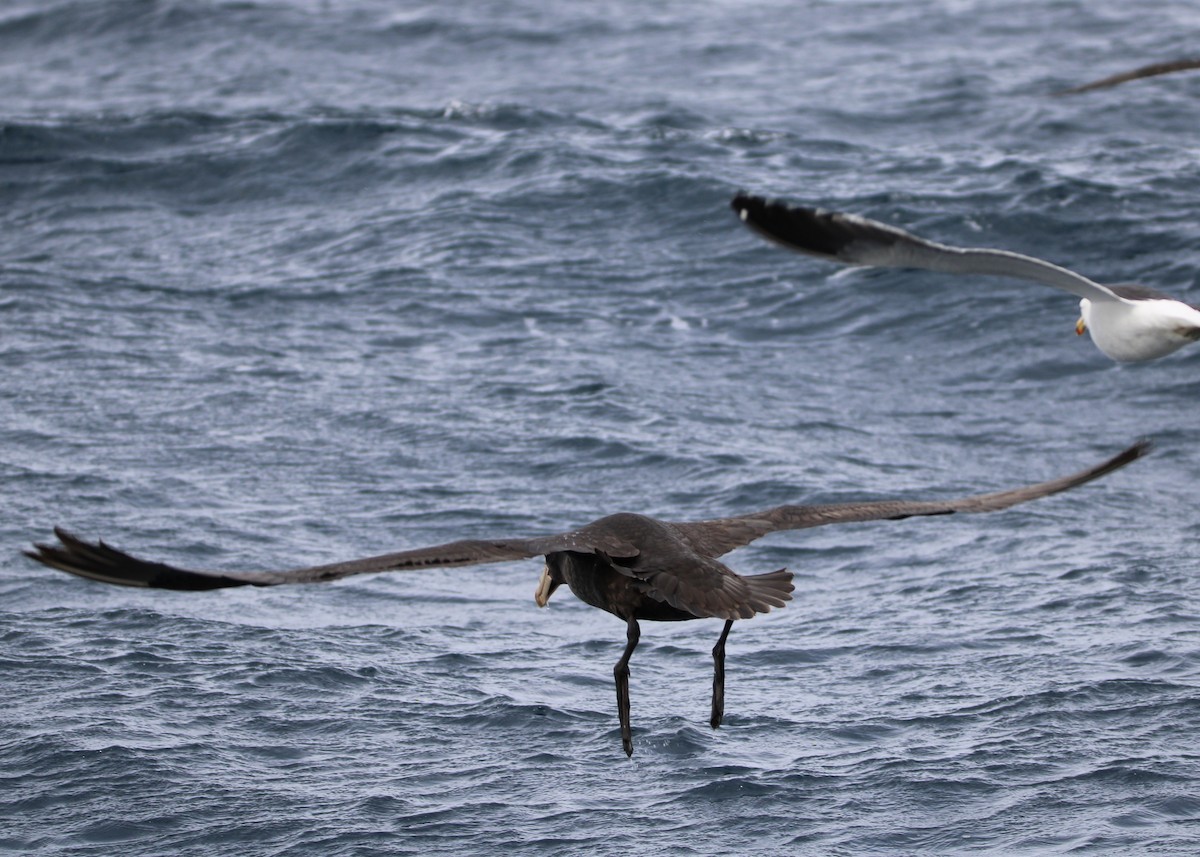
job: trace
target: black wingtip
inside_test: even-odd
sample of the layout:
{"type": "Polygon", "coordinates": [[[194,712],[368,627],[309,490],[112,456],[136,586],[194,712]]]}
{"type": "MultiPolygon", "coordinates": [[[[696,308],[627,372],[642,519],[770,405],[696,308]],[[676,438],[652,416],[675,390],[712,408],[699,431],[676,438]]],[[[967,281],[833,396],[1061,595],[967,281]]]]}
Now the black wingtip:
{"type": "Polygon", "coordinates": [[[1155,445],[1151,439],[1147,438],[1141,438],[1113,458],[1110,463],[1114,469],[1123,466],[1147,455],[1154,449],[1155,445]]]}
{"type": "Polygon", "coordinates": [[[1144,438],[1138,440],[1106,461],[1078,475],[1075,484],[1082,484],[1107,475],[1145,456],[1154,449],[1154,445],[1151,440],[1144,438]]]}
{"type": "Polygon", "coordinates": [[[745,225],[767,239],[790,249],[827,259],[837,260],[843,249],[856,238],[856,234],[837,213],[818,208],[795,205],[740,191],[731,202],[731,207],[745,225]]]}
{"type": "Polygon", "coordinates": [[[784,205],[783,204],[758,195],[751,194],[744,191],[739,191],[730,202],[731,207],[740,220],[751,228],[758,229],[759,225],[769,220],[770,216],[768,212],[770,208],[784,205]]]}
{"type": "Polygon", "coordinates": [[[743,216],[742,212],[754,206],[765,204],[766,200],[762,197],[748,193],[744,191],[739,191],[731,201],[731,208],[741,217],[743,216]]]}
{"type": "Polygon", "coordinates": [[[249,582],[223,576],[198,573],[164,564],[144,561],[111,547],[102,541],[91,543],[77,537],[62,527],[52,528],[60,545],[35,544],[33,550],[23,551],[25,555],[46,566],[81,577],[117,585],[160,588],[187,591],[200,591],[245,585],[249,582]]]}

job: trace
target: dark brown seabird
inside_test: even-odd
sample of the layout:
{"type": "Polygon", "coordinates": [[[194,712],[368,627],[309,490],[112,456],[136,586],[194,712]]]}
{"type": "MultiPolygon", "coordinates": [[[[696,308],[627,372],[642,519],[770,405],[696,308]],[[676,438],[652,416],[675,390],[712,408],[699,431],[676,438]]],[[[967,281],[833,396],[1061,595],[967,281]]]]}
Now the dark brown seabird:
{"type": "Polygon", "coordinates": [[[1145,455],[1150,444],[1142,440],[1101,464],[1071,475],[999,492],[942,501],[884,501],[810,505],[783,505],[749,514],[696,522],[672,523],[633,513],[612,514],[570,532],[526,539],[465,540],[344,562],[275,572],[195,571],[138,559],[103,543],[88,543],[57,527],[58,545],[39,544],[26,555],[50,567],[95,580],[122,585],[196,591],[246,585],[261,586],[329,581],[357,574],[491,563],[545,556],[545,566],[535,593],[536,604],[544,607],[555,590],[564,583],[583,601],[625,620],[628,643],[614,669],[622,743],[626,754],[632,756],[629,689],[629,662],[640,636],[639,620],[676,621],[704,618],[723,618],[725,625],[713,650],[714,674],[710,724],[715,729],[723,718],[725,645],[732,623],[786,604],[793,590],[792,575],[787,569],[742,577],[717,558],[770,533],[833,524],[936,515],[991,512],[1064,491],[1107,474],[1145,455]]]}

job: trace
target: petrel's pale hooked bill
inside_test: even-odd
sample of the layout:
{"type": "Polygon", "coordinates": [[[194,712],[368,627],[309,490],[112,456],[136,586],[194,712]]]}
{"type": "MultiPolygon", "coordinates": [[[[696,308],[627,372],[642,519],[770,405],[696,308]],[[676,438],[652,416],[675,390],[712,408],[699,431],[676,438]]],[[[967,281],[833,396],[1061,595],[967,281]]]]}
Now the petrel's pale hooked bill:
{"type": "Polygon", "coordinates": [[[859,216],[821,209],[792,205],[749,194],[738,194],[730,204],[745,224],[768,239],[790,249],[848,265],[921,269],[945,273],[988,275],[1030,280],[1061,289],[1080,297],[1081,317],[1076,325],[1076,333],[1090,332],[1094,344],[1111,359],[1121,362],[1156,360],[1200,338],[1200,309],[1151,288],[1134,285],[1104,286],[1076,273],[1043,260],[1003,250],[955,247],[926,240],[903,230],[859,216]]]}
{"type": "Polygon", "coordinates": [[[325,582],[357,574],[492,563],[545,556],[545,565],[534,598],[543,607],[563,582],[579,598],[626,621],[627,644],[614,670],[623,749],[632,756],[629,689],[629,663],[640,636],[639,620],[676,621],[704,618],[722,618],[726,624],[713,651],[714,675],[710,725],[716,729],[723,719],[725,642],[733,622],[786,605],[793,590],[792,574],[785,569],[746,577],[735,573],[717,558],[770,533],[833,524],[922,516],[991,512],[1064,491],[1107,474],[1145,455],[1150,445],[1143,440],[1098,465],[1075,474],[1006,491],[945,501],[886,501],[815,505],[783,505],[750,514],[695,522],[673,523],[627,512],[608,516],[573,531],[544,537],[492,540],[464,540],[340,563],[273,572],[194,571],[141,560],[99,542],[90,544],[56,527],[59,545],[39,544],[27,555],[48,566],[94,580],[123,585],[195,591],[238,586],[325,582]]]}

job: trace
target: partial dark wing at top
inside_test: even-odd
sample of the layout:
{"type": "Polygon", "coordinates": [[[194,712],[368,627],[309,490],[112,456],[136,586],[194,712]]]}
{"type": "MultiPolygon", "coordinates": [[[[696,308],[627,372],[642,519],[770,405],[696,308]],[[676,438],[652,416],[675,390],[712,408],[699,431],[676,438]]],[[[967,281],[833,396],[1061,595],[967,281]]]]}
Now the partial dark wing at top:
{"type": "Polygon", "coordinates": [[[1189,70],[1200,69],[1200,59],[1191,58],[1150,64],[1127,72],[1117,74],[1056,92],[1055,95],[1064,95],[1077,94],[1098,89],[1110,87],[1133,80],[1189,70]]]}
{"type": "Polygon", "coordinates": [[[592,552],[598,548],[617,555],[631,555],[625,545],[612,543],[595,544],[595,539],[582,538],[578,532],[528,539],[494,540],[466,540],[339,563],[272,572],[214,571],[195,571],[139,559],[100,542],[94,544],[81,540],[60,528],[54,528],[60,545],[39,544],[26,555],[48,566],[80,576],[114,584],[194,591],[246,585],[263,586],[297,583],[325,582],[357,574],[483,564],[525,559],[560,550],[592,552]]]}
{"type": "Polygon", "coordinates": [[[895,227],[851,214],[788,204],[740,192],[730,204],[743,223],[767,239],[793,250],[848,265],[922,269],[946,273],[1000,276],[1033,281],[1061,289],[1091,301],[1119,301],[1124,300],[1107,287],[1069,270],[1036,258],[1003,250],[957,247],[930,241],[895,227]]]}
{"type": "Polygon", "coordinates": [[[715,558],[773,532],[807,528],[831,524],[959,513],[976,513],[996,511],[1071,489],[1112,472],[1145,455],[1151,448],[1149,441],[1140,441],[1103,463],[1069,476],[1005,491],[943,501],[886,501],[815,505],[783,505],[754,514],[717,519],[701,522],[672,524],[697,552],[715,558]]]}

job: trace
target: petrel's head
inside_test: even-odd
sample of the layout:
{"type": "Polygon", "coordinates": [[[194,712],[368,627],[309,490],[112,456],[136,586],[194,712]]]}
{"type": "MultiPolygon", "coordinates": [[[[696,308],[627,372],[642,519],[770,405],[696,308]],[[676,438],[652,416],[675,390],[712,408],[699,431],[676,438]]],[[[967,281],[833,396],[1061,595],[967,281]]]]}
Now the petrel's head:
{"type": "Polygon", "coordinates": [[[558,558],[555,554],[546,556],[546,561],[535,592],[535,603],[540,607],[546,607],[552,594],[565,581],[560,572],[558,558]]]}

